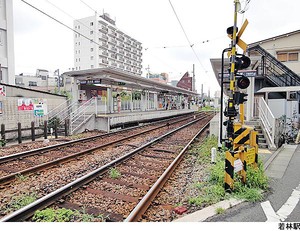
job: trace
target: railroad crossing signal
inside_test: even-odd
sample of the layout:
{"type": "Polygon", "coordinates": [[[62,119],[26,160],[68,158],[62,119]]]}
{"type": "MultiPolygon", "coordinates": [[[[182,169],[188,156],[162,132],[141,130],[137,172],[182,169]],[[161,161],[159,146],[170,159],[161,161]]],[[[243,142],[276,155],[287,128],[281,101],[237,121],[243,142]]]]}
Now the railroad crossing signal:
{"type": "Polygon", "coordinates": [[[247,165],[257,163],[257,132],[251,127],[244,126],[244,103],[248,94],[236,90],[236,86],[240,89],[245,89],[249,87],[250,83],[249,79],[242,75],[237,75],[238,71],[249,67],[251,63],[251,59],[243,54],[237,54],[236,47],[237,45],[246,53],[247,45],[241,38],[248,24],[248,20],[245,21],[240,31],[238,33],[237,22],[237,15],[239,0],[235,0],[235,5],[234,26],[227,28],[227,34],[232,41],[229,53],[231,63],[230,74],[230,88],[228,104],[224,114],[229,119],[223,123],[227,128],[227,139],[225,142],[225,146],[229,149],[225,154],[225,174],[224,185],[225,191],[230,192],[233,190],[234,182],[234,173],[238,172],[242,178],[242,182],[246,183],[246,173],[247,165]],[[235,121],[238,112],[235,107],[235,105],[239,105],[240,122],[235,121]],[[237,76],[241,76],[238,79],[237,76]]]}
{"type": "MultiPolygon", "coordinates": [[[[247,45],[241,38],[241,37],[249,23],[247,19],[246,19],[242,26],[240,31],[238,33],[238,27],[237,30],[238,34],[236,36],[236,45],[237,45],[245,52],[246,52],[247,46],[247,45]]],[[[228,37],[231,39],[233,39],[234,27],[232,26],[233,27],[229,27],[227,30],[228,37]]]]}

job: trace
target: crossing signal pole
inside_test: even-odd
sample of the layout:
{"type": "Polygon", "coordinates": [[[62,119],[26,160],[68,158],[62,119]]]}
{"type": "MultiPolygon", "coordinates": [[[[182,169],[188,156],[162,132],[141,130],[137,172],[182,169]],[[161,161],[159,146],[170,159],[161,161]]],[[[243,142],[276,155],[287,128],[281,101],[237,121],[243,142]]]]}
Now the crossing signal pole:
{"type": "MultiPolygon", "coordinates": [[[[239,46],[245,53],[248,45],[240,38],[248,24],[247,19],[243,24],[241,29],[238,33],[237,22],[237,14],[240,9],[240,4],[239,0],[234,0],[234,25],[228,28],[227,31],[228,36],[231,40],[231,47],[222,51],[229,50],[228,54],[230,57],[230,80],[229,97],[227,105],[224,112],[224,116],[229,118],[224,123],[227,133],[227,138],[221,141],[225,141],[225,145],[228,149],[225,154],[225,174],[224,185],[225,191],[230,192],[234,189],[234,173],[238,172],[243,182],[246,183],[246,173],[247,165],[257,163],[257,153],[258,149],[257,142],[257,132],[252,128],[244,125],[244,103],[246,100],[247,94],[240,91],[249,87],[250,83],[249,79],[238,72],[249,67],[251,63],[251,59],[243,54],[237,54],[237,46],[239,46]],[[235,119],[239,113],[239,122],[235,119]],[[240,106],[237,111],[236,106],[240,106]]],[[[222,75],[222,89],[223,87],[223,73],[222,75]]],[[[224,68],[222,63],[222,74],[224,68]]]]}

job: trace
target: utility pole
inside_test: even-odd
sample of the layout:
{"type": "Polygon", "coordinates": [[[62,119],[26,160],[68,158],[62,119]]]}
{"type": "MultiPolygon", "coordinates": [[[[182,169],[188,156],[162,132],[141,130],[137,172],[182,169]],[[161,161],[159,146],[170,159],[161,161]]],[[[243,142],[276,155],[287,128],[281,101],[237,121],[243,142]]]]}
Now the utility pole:
{"type": "Polygon", "coordinates": [[[196,92],[195,83],[196,82],[195,75],[195,64],[193,64],[193,72],[192,85],[192,91],[195,92],[196,92]]]}
{"type": "Polygon", "coordinates": [[[55,69],[54,75],[56,75],[57,73],[58,77],[58,82],[57,80],[58,84],[58,91],[60,95],[60,87],[61,85],[60,80],[60,76],[59,69],[57,69],[56,71],[55,69]]]}

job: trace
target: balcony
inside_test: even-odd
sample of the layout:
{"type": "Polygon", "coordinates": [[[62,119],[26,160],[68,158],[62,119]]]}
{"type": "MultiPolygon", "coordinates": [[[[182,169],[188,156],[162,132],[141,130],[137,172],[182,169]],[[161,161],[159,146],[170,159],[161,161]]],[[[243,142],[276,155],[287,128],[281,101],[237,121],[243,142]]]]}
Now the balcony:
{"type": "Polygon", "coordinates": [[[117,39],[121,41],[124,41],[125,39],[126,38],[122,35],[120,33],[118,37],[117,35],[117,39]]]}
{"type": "Polygon", "coordinates": [[[99,40],[106,41],[108,40],[108,36],[104,35],[103,34],[100,38],[99,36],[99,40]]]}
{"type": "Polygon", "coordinates": [[[107,56],[109,56],[108,52],[103,51],[102,54],[102,55],[107,56]]]}
{"type": "Polygon", "coordinates": [[[108,28],[107,28],[103,26],[99,28],[99,31],[104,33],[108,33],[108,28]]]}
{"type": "Polygon", "coordinates": [[[109,64],[108,60],[102,59],[102,64],[109,64]]]}
{"type": "Polygon", "coordinates": [[[102,45],[101,46],[106,48],[107,50],[109,47],[107,43],[102,43],[102,45]]]}

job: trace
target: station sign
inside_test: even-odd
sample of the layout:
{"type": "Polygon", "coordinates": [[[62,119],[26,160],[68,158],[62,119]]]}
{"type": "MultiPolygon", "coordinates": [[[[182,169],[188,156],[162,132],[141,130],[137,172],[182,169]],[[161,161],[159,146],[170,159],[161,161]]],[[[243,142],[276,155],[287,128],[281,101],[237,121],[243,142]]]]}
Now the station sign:
{"type": "MultiPolygon", "coordinates": [[[[255,77],[257,76],[256,71],[257,70],[240,70],[242,71],[238,71],[237,74],[238,75],[242,75],[249,78],[249,77],[252,78],[250,77],[255,77]]],[[[229,79],[230,78],[230,74],[228,73],[224,73],[223,75],[224,79],[227,78],[229,79]]],[[[221,73],[219,73],[218,76],[221,80],[222,75],[221,77],[221,73]]]]}
{"type": "Polygon", "coordinates": [[[101,79],[97,80],[82,80],[80,81],[80,85],[90,85],[97,84],[101,84],[101,79]]]}

